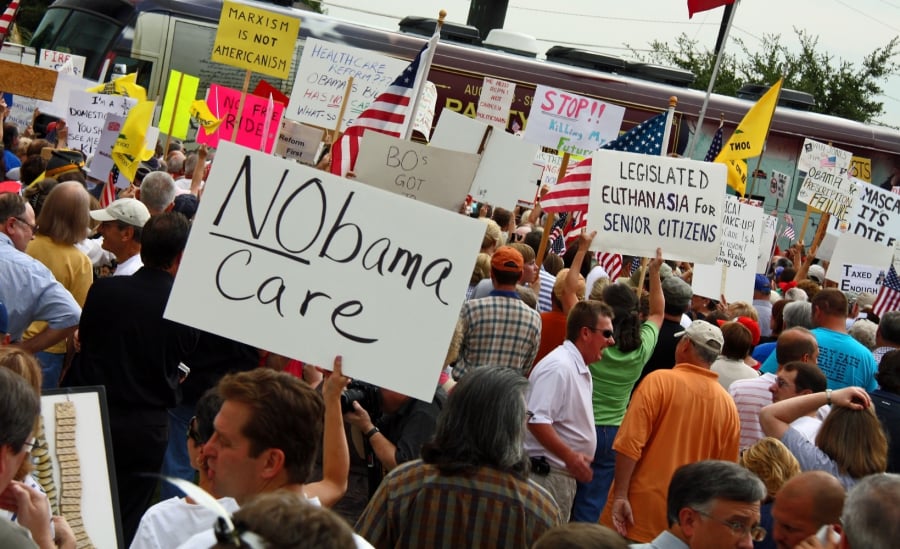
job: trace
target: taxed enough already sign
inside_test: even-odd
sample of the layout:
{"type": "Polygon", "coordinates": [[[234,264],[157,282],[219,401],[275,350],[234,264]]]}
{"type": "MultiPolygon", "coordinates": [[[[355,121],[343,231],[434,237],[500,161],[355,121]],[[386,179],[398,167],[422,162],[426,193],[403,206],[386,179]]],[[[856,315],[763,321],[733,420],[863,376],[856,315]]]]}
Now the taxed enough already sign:
{"type": "Polygon", "coordinates": [[[485,226],[478,221],[360,183],[222,141],[165,313],[167,318],[306,362],[330,368],[335,355],[342,355],[345,374],[426,401],[432,398],[483,236],[485,226]]]}
{"type": "Polygon", "coordinates": [[[598,234],[593,243],[597,249],[642,257],[653,257],[657,247],[662,247],[666,259],[713,264],[719,252],[726,181],[726,168],[723,164],[604,150],[593,153],[590,197],[588,213],[588,231],[597,230],[598,234]]]}

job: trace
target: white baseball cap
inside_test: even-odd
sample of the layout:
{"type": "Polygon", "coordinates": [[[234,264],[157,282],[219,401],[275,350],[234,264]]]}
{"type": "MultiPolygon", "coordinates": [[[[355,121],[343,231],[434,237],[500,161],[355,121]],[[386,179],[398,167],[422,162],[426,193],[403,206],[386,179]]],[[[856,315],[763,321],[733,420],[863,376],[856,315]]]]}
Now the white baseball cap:
{"type": "Polygon", "coordinates": [[[150,214],[146,206],[138,200],[131,198],[122,198],[114,201],[107,208],[99,210],[93,210],[89,213],[93,219],[99,221],[119,221],[137,227],[143,227],[150,218],[150,214]]]}

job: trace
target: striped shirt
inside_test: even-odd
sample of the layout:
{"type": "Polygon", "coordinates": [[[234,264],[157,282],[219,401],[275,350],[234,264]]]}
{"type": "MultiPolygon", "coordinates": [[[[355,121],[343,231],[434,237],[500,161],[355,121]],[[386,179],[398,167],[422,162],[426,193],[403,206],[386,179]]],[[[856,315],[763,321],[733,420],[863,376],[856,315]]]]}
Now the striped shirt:
{"type": "Polygon", "coordinates": [[[444,475],[433,465],[417,460],[400,466],[387,475],[356,524],[355,530],[377,548],[425,548],[434,549],[494,547],[503,548],[528,548],[545,531],[560,523],[557,506],[548,493],[531,480],[523,480],[511,474],[482,466],[470,474],[444,475]]]}
{"type": "Polygon", "coordinates": [[[524,372],[532,366],[540,343],[541,319],[537,311],[529,307],[518,298],[504,295],[496,295],[496,289],[494,294],[487,297],[469,300],[463,304],[457,328],[461,335],[458,359],[453,368],[453,376],[457,381],[471,368],[483,366],[493,366],[514,368],[524,372]]]}
{"type": "Polygon", "coordinates": [[[768,390],[776,380],[776,376],[772,374],[765,374],[756,378],[735,380],[729,387],[729,392],[733,398],[738,409],[741,427],[740,448],[745,449],[765,437],[759,422],[759,413],[762,408],[772,403],[772,393],[768,390]]]}

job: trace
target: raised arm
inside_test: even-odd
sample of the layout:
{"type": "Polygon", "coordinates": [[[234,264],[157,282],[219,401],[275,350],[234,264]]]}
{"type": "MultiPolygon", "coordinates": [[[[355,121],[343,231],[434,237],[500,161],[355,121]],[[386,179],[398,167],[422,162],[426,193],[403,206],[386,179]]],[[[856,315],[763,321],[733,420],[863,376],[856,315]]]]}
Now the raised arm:
{"type": "Polygon", "coordinates": [[[338,356],[334,361],[333,371],[326,379],[323,386],[323,396],[325,403],[325,419],[323,435],[323,480],[307,485],[307,495],[318,497],[323,507],[332,507],[341,499],[347,490],[350,464],[349,450],[346,437],[341,410],[341,394],[351,380],[342,374],[342,357],[338,356]]]}
{"type": "Polygon", "coordinates": [[[829,404],[859,410],[867,408],[871,405],[871,399],[864,389],[857,387],[847,387],[833,391],[829,390],[795,397],[783,400],[764,407],[760,412],[760,424],[765,434],[775,438],[781,439],[790,427],[790,423],[803,416],[813,412],[822,406],[829,404]]]}
{"type": "Polygon", "coordinates": [[[649,266],[650,285],[649,314],[646,321],[653,322],[659,329],[662,325],[664,317],[664,312],[665,302],[661,280],[659,274],[661,266],[663,263],[661,247],[656,249],[656,257],[650,261],[649,266]]]}
{"type": "MultiPolygon", "coordinates": [[[[577,294],[580,283],[582,279],[580,272],[585,257],[593,240],[596,235],[596,230],[589,233],[584,232],[579,236],[578,245],[578,249],[569,268],[565,282],[563,296],[561,300],[563,307],[563,311],[568,312],[580,298],[577,294]]],[[[586,288],[586,292],[590,291],[586,288]]]]}

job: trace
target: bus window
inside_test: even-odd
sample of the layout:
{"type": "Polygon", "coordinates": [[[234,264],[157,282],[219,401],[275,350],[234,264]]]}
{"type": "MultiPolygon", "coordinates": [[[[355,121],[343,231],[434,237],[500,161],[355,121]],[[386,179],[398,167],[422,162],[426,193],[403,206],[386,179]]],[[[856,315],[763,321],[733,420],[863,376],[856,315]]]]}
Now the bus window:
{"type": "Polygon", "coordinates": [[[112,24],[108,20],[82,12],[54,9],[48,11],[35,33],[30,45],[36,48],[61,51],[86,57],[85,75],[94,76],[99,72],[101,62],[113,41],[122,29],[112,24]],[[56,46],[63,43],[68,46],[56,46]]]}

